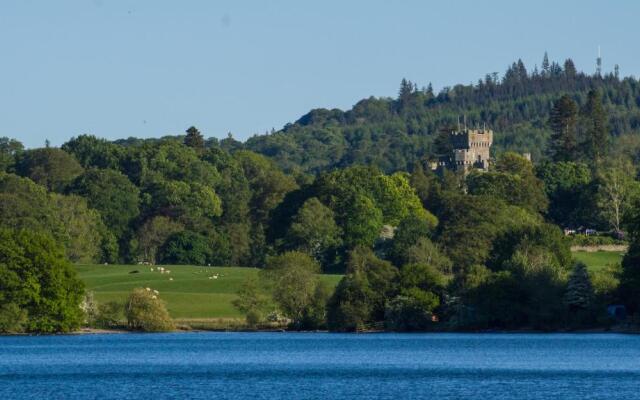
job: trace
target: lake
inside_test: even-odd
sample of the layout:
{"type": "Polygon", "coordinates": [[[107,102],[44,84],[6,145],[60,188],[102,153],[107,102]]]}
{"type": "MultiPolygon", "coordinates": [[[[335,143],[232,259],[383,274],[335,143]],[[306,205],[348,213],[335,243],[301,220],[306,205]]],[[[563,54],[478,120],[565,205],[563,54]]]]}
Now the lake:
{"type": "Polygon", "coordinates": [[[478,398],[485,399],[631,399],[640,397],[640,336],[612,334],[362,334],[293,333],[177,333],[173,334],[109,334],[29,337],[25,336],[0,337],[0,399],[248,399],[396,399],[428,398],[447,399],[478,398]]]}

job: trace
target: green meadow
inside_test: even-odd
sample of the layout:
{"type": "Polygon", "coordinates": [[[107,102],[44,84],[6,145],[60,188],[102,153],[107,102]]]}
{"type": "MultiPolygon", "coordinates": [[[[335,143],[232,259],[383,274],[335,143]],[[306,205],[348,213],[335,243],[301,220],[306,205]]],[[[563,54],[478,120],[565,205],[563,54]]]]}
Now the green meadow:
{"type": "Polygon", "coordinates": [[[584,262],[588,266],[589,270],[594,271],[599,270],[609,265],[617,264],[621,261],[624,254],[623,252],[603,251],[589,252],[581,251],[577,251],[572,253],[575,259],[584,262]]]}
{"type": "MultiPolygon", "coordinates": [[[[76,269],[89,290],[93,292],[98,303],[114,300],[123,302],[132,289],[138,287],[147,287],[160,291],[160,298],[164,300],[172,317],[178,319],[240,318],[244,317],[232,305],[235,294],[245,278],[249,275],[258,273],[258,269],[243,267],[202,267],[178,265],[174,266],[116,265],[77,265],[76,269]],[[162,267],[171,273],[160,273],[157,267],[162,267]]],[[[321,275],[322,279],[333,287],[341,280],[341,275],[321,275]]]]}

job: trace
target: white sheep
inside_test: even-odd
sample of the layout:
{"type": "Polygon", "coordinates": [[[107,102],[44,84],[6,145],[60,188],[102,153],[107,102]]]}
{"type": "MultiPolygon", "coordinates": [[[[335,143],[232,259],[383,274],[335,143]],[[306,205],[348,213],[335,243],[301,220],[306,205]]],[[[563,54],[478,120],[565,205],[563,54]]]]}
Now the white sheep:
{"type": "Polygon", "coordinates": [[[173,281],[173,278],[169,278],[169,281],[173,281]]]}

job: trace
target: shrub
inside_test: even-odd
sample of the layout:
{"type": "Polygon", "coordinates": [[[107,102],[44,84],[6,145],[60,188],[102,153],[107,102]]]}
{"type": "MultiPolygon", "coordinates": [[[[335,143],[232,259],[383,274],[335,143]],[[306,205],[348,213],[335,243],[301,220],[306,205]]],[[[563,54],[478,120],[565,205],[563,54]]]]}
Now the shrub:
{"type": "Polygon", "coordinates": [[[104,303],[100,304],[99,303],[96,318],[94,323],[96,327],[103,328],[112,328],[120,326],[123,318],[123,311],[124,307],[121,303],[114,301],[104,303]]]}
{"type": "Polygon", "coordinates": [[[125,311],[128,327],[133,330],[138,330],[146,332],[155,332],[170,331],[175,329],[174,323],[169,314],[164,304],[153,291],[141,288],[136,288],[130,294],[125,307],[125,311]]]}

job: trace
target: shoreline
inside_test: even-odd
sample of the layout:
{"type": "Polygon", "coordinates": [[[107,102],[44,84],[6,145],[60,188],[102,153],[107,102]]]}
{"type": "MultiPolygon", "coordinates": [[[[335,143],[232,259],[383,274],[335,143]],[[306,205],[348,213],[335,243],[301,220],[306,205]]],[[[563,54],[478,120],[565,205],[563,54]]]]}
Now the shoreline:
{"type": "Polygon", "coordinates": [[[444,333],[467,334],[606,334],[610,333],[615,334],[640,334],[640,327],[615,327],[611,328],[596,328],[573,330],[538,330],[530,329],[508,330],[489,329],[485,330],[443,330],[421,331],[409,331],[405,332],[393,331],[377,330],[353,332],[331,332],[327,330],[299,331],[280,329],[238,329],[234,330],[214,329],[177,329],[172,331],[162,332],[149,332],[133,331],[122,329],[82,328],[74,332],[43,334],[31,333],[0,334],[0,336],[58,336],[63,335],[76,336],[109,334],[107,335],[122,334],[156,334],[179,333],[223,333],[305,333],[309,334],[318,333],[354,334],[352,335],[369,334],[440,334],[444,333]]]}

